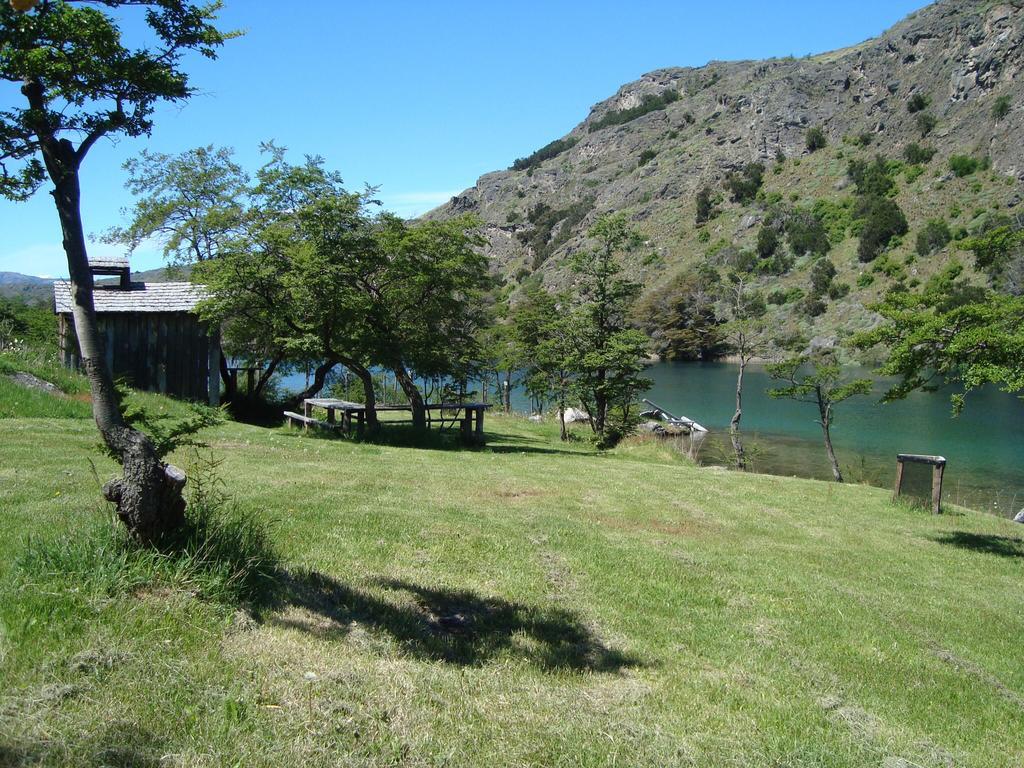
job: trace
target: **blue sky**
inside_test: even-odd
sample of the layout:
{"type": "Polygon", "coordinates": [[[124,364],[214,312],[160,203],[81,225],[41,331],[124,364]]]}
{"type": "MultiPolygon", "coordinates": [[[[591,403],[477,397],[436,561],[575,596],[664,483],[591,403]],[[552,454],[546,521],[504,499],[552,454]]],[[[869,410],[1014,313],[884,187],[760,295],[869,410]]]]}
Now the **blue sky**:
{"type": "MultiPolygon", "coordinates": [[[[83,211],[87,232],[95,235],[121,222],[121,210],[130,204],[120,164],[143,148],[172,153],[208,143],[236,147],[238,160],[251,169],[259,163],[258,143],[271,138],[295,154],[319,154],[353,186],[378,185],[385,206],[403,215],[419,215],[470,185],[483,173],[499,169],[565,133],[586,116],[591,106],[646,72],[665,66],[698,66],[710,60],[749,59],[815,53],[851,45],[877,34],[926,2],[922,0],[784,0],[722,0],[718,2],[539,2],[389,2],[225,0],[224,26],[245,30],[245,36],[226,45],[218,61],[192,60],[187,67],[200,94],[184,106],[160,109],[152,138],[97,145],[83,167],[83,211]]],[[[0,200],[0,270],[58,277],[67,274],[53,202],[43,190],[25,204],[0,200]]],[[[162,265],[158,248],[138,251],[132,265],[142,270],[162,265]]],[[[12,106],[18,92],[0,89],[0,110],[12,106]]],[[[117,253],[117,247],[95,244],[93,255],[117,253]]]]}

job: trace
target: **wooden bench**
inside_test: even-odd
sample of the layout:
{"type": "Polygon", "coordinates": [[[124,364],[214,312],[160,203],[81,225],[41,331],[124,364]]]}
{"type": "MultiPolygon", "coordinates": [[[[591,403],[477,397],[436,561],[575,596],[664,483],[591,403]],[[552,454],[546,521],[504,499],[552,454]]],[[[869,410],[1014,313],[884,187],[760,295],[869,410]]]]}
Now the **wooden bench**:
{"type": "Polygon", "coordinates": [[[285,410],[284,414],[289,426],[297,426],[301,425],[304,430],[308,430],[310,426],[326,429],[339,429],[340,425],[323,421],[301,414],[285,410]]]}

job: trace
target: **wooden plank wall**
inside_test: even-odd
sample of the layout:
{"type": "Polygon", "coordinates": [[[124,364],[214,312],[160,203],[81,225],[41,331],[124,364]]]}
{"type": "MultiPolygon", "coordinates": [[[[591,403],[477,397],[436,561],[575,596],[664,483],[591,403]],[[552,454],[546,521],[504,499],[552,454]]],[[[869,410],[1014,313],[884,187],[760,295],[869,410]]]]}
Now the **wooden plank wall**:
{"type": "MultiPolygon", "coordinates": [[[[123,379],[136,388],[193,400],[215,403],[219,401],[219,348],[217,338],[211,338],[206,326],[193,313],[121,313],[99,314],[98,319],[100,335],[105,344],[105,360],[115,379],[123,379]]],[[[61,357],[67,367],[79,367],[77,343],[70,315],[59,315],[61,357]]]]}

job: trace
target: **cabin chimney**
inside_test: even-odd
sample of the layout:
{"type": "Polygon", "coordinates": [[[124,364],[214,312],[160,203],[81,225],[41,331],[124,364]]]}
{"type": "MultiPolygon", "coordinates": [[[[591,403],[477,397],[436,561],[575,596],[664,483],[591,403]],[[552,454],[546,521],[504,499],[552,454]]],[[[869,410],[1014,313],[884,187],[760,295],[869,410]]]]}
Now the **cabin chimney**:
{"type": "Polygon", "coordinates": [[[119,288],[123,290],[130,288],[130,267],[128,259],[123,257],[116,257],[112,258],[105,258],[89,259],[90,272],[94,279],[94,284],[96,276],[114,276],[119,278],[119,288]]]}

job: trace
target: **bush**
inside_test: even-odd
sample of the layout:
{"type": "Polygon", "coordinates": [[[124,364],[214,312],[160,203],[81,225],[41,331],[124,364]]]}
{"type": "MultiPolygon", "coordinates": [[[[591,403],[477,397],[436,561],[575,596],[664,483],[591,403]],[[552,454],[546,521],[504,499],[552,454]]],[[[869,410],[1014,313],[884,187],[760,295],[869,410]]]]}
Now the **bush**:
{"type": "Polygon", "coordinates": [[[710,220],[715,214],[715,208],[709,188],[705,186],[697,192],[696,201],[696,223],[701,224],[710,220]]]}
{"type": "Polygon", "coordinates": [[[907,109],[909,113],[913,114],[921,112],[929,106],[930,102],[930,98],[921,93],[914,93],[907,101],[907,109]]]}
{"type": "Polygon", "coordinates": [[[922,257],[927,256],[944,247],[952,240],[952,234],[944,219],[934,219],[928,221],[924,228],[918,233],[916,243],[916,252],[922,257]]]}
{"type": "Polygon", "coordinates": [[[860,242],[858,248],[858,257],[861,262],[870,262],[889,246],[893,238],[905,234],[908,229],[906,217],[895,201],[887,198],[872,196],[864,199],[860,202],[857,213],[862,222],[860,229],[860,242]]]}
{"type": "Polygon", "coordinates": [[[820,127],[812,127],[808,129],[805,138],[805,142],[807,150],[812,153],[827,146],[827,139],[823,129],[820,127]]]}
{"type": "Polygon", "coordinates": [[[908,145],[904,150],[904,156],[908,163],[915,164],[925,164],[929,163],[937,151],[933,148],[919,145],[915,142],[908,145]]]}
{"type": "Polygon", "coordinates": [[[962,178],[971,175],[981,167],[982,163],[977,159],[967,155],[954,155],[949,158],[949,166],[952,171],[957,177],[962,178]]]}
{"type": "Polygon", "coordinates": [[[669,89],[659,94],[647,94],[642,97],[640,104],[628,109],[608,111],[604,116],[590,124],[588,128],[589,132],[594,132],[606,127],[624,124],[640,117],[650,112],[663,109],[680,98],[679,91],[669,89]]]}
{"type": "Polygon", "coordinates": [[[638,166],[643,166],[655,158],[658,154],[656,150],[650,149],[645,149],[640,154],[638,158],[638,166]]]}
{"type": "Polygon", "coordinates": [[[864,272],[859,275],[856,282],[858,287],[863,288],[870,286],[874,281],[874,276],[868,272],[864,272]]]}
{"type": "Polygon", "coordinates": [[[934,129],[938,122],[937,118],[933,115],[925,112],[920,112],[916,118],[916,124],[919,132],[922,138],[930,134],[934,129]]]}
{"type": "Polygon", "coordinates": [[[816,261],[813,266],[810,273],[811,296],[815,297],[819,297],[829,292],[833,279],[837,273],[834,265],[830,259],[826,258],[821,258],[816,261]]]}
{"type": "Polygon", "coordinates": [[[756,249],[758,254],[761,258],[766,259],[774,255],[779,245],[779,239],[778,235],[774,229],[766,226],[762,226],[757,234],[756,249]]]}
{"type": "Polygon", "coordinates": [[[754,200],[762,184],[763,179],[764,167],[761,163],[749,163],[739,172],[729,172],[724,183],[731,194],[734,202],[744,204],[754,200]]]}
{"type": "Polygon", "coordinates": [[[1009,95],[1002,95],[997,97],[993,105],[992,111],[992,115],[995,120],[1001,120],[1009,114],[1011,106],[1011,101],[1009,95]]]}
{"type": "Polygon", "coordinates": [[[823,255],[832,248],[822,221],[810,211],[803,209],[797,209],[787,216],[785,229],[790,248],[795,255],[801,256],[809,253],[823,255]]]}
{"type": "Polygon", "coordinates": [[[564,139],[559,139],[551,142],[527,157],[518,159],[512,165],[512,170],[531,170],[539,165],[544,161],[554,157],[570,149],[578,143],[578,138],[572,137],[564,139]]]}
{"type": "Polygon", "coordinates": [[[830,243],[839,243],[845,239],[852,220],[851,209],[853,202],[849,197],[837,203],[826,199],[820,199],[815,202],[811,210],[814,216],[821,221],[826,230],[830,243]]]}
{"type": "Polygon", "coordinates": [[[884,197],[895,191],[896,185],[893,176],[894,166],[879,155],[870,162],[858,159],[850,160],[848,167],[848,176],[854,182],[858,195],[884,197]]]}

